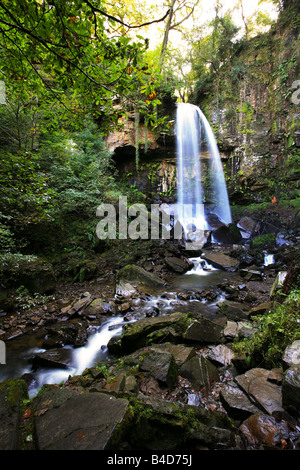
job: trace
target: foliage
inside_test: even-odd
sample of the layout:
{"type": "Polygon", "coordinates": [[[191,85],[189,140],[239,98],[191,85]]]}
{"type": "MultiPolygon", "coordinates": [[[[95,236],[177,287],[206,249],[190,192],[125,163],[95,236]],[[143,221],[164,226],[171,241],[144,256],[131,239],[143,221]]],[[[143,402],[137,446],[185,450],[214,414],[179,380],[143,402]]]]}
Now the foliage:
{"type": "MultiPolygon", "coordinates": [[[[90,110],[93,105],[95,114],[102,117],[114,116],[117,120],[118,114],[113,107],[115,97],[126,97],[137,89],[136,75],[142,67],[147,68],[143,62],[143,55],[149,46],[149,40],[137,35],[133,42],[129,36],[110,34],[110,28],[114,29],[116,23],[135,30],[139,25],[127,25],[120,19],[109,13],[104,1],[86,0],[75,0],[71,3],[60,0],[52,1],[31,0],[26,2],[12,0],[8,5],[6,1],[0,1],[0,26],[1,48],[0,68],[10,96],[12,86],[16,94],[26,103],[30,94],[36,96],[35,107],[55,102],[60,106],[69,117],[75,109],[71,101],[80,102],[77,111],[80,117],[82,110],[90,110]]],[[[55,106],[43,106],[55,122],[55,106]]],[[[165,16],[149,23],[162,21],[165,16]]]]}
{"type": "Polygon", "coordinates": [[[29,292],[24,286],[20,286],[17,290],[17,294],[15,299],[16,301],[16,307],[23,310],[23,311],[32,309],[43,305],[51,300],[54,300],[53,296],[49,296],[43,295],[36,293],[32,296],[29,292]]]}
{"type": "Polygon", "coordinates": [[[20,226],[25,226],[36,222],[42,220],[50,218],[50,207],[55,208],[54,194],[54,190],[48,187],[48,178],[46,174],[41,171],[35,155],[27,153],[15,153],[1,152],[0,165],[0,192],[1,196],[0,205],[0,210],[1,220],[0,225],[1,235],[0,249],[6,251],[12,249],[21,248],[24,244],[22,237],[18,234],[20,226]]]}
{"type": "Polygon", "coordinates": [[[267,367],[278,367],[282,366],[282,358],[285,348],[294,341],[300,339],[300,320],[299,316],[300,300],[300,288],[290,291],[283,303],[276,302],[271,312],[263,316],[259,316],[255,318],[257,325],[257,330],[253,337],[249,339],[245,339],[238,343],[234,344],[234,350],[239,353],[244,354],[251,358],[257,364],[263,364],[267,367]]]}

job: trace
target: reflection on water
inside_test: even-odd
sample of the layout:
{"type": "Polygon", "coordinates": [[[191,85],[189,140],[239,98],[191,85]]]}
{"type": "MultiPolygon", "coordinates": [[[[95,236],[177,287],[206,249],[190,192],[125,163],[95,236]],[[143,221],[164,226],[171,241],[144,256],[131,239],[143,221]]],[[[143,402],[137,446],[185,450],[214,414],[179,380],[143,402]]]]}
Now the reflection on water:
{"type": "Polygon", "coordinates": [[[175,278],[172,283],[172,287],[176,289],[207,289],[212,288],[216,285],[224,281],[228,280],[236,275],[235,273],[227,272],[215,268],[200,257],[195,258],[189,258],[194,263],[194,267],[183,276],[179,276],[175,278]]]}

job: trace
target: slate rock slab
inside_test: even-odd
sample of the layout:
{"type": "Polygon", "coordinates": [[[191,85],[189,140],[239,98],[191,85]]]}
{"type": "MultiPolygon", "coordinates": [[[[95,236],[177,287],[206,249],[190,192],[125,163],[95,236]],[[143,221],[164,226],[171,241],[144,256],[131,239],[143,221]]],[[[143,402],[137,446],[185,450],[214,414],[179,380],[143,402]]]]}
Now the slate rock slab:
{"type": "Polygon", "coordinates": [[[236,259],[222,253],[211,253],[207,252],[202,254],[202,258],[206,260],[208,263],[212,265],[218,269],[220,269],[231,272],[237,271],[237,270],[239,266],[239,260],[236,259]]]}
{"type": "Polygon", "coordinates": [[[73,357],[73,353],[72,349],[54,348],[43,352],[37,353],[34,356],[31,360],[32,364],[32,367],[34,371],[40,368],[40,367],[53,368],[68,369],[72,364],[73,357]]]}
{"type": "Polygon", "coordinates": [[[246,372],[245,374],[235,377],[235,380],[242,389],[243,389],[250,399],[257,406],[266,413],[271,415],[276,411],[283,411],[282,402],[282,387],[274,383],[269,380],[270,371],[262,368],[255,368],[246,372]]]}
{"type": "Polygon", "coordinates": [[[125,399],[116,398],[110,395],[102,393],[81,393],[75,390],[69,390],[52,387],[40,394],[33,402],[35,411],[34,416],[37,446],[38,450],[104,450],[110,439],[117,424],[121,423],[125,415],[129,401],[125,399]]]}
{"type": "Polygon", "coordinates": [[[260,412],[260,409],[255,406],[246,395],[234,381],[230,381],[226,386],[220,393],[220,398],[223,405],[225,409],[232,418],[237,419],[245,419],[252,414],[260,412]]]}

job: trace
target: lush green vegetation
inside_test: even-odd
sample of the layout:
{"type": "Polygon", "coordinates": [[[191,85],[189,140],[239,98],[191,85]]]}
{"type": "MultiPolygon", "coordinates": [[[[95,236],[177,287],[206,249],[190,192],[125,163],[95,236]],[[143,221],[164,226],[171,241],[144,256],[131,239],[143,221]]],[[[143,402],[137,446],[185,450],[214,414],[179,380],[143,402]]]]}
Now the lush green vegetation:
{"type": "MultiPolygon", "coordinates": [[[[277,367],[286,368],[282,360],[285,349],[296,340],[300,340],[299,308],[300,308],[300,289],[292,289],[290,293],[286,295],[284,301],[276,302],[270,312],[262,316],[258,316],[255,320],[257,330],[251,339],[245,339],[234,345],[235,351],[246,356],[246,361],[250,367],[258,366],[270,368],[277,367]]],[[[300,284],[298,279],[298,286],[300,284]]]]}
{"type": "MultiPolygon", "coordinates": [[[[292,1],[280,2],[282,15],[271,31],[258,34],[261,28],[273,22],[259,11],[253,18],[244,19],[243,29],[234,23],[232,11],[223,11],[220,2],[216,2],[213,18],[206,24],[201,24],[201,2],[169,0],[165,9],[159,1],[148,7],[144,2],[118,2],[75,0],[71,2],[28,0],[2,0],[0,4],[0,34],[1,38],[0,77],[6,88],[5,102],[0,103],[0,247],[4,262],[9,253],[28,255],[42,255],[60,264],[69,257],[82,259],[105,250],[107,246],[96,238],[96,207],[103,202],[117,203],[119,195],[127,195],[129,201],[144,197],[134,185],[129,186],[125,178],[117,174],[114,163],[104,144],[105,135],[121,125],[119,118],[133,111],[136,121],[136,141],[139,142],[138,124],[143,121],[152,131],[167,130],[168,117],[163,106],[164,98],[177,95],[201,105],[209,117],[213,108],[218,118],[213,124],[217,134],[219,129],[219,110],[225,110],[227,131],[235,133],[237,129],[245,136],[245,147],[251,151],[249,139],[255,131],[254,124],[259,121],[261,106],[253,106],[240,94],[250,81],[254,81],[261,88],[266,86],[270,92],[264,105],[270,115],[272,129],[277,136],[279,118],[284,128],[279,131],[283,135],[281,180],[270,167],[267,153],[265,168],[266,189],[259,203],[268,204],[274,192],[283,194],[298,207],[298,194],[295,183],[298,174],[299,154],[294,142],[297,124],[285,107],[291,96],[291,82],[299,69],[296,51],[299,44],[297,38],[286,48],[285,27],[289,31],[297,26],[299,7],[292,1]],[[172,31],[182,31],[188,49],[179,51],[170,40],[172,31]],[[158,45],[150,48],[150,26],[161,32],[158,45]],[[193,18],[193,29],[185,26],[185,20],[193,18]],[[282,42],[279,36],[283,32],[282,42]]],[[[251,192],[252,179],[240,170],[238,182],[234,181],[244,193],[251,192]]],[[[239,1],[236,8],[243,13],[243,3],[239,1]]],[[[137,145],[136,162],[139,167],[139,150],[137,145]]]]}

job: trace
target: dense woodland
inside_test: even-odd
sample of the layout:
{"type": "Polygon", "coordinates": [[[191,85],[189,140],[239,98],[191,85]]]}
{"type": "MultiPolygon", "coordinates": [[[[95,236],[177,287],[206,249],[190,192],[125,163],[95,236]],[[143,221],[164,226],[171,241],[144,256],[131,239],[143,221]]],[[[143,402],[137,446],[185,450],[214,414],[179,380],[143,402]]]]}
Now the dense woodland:
{"type": "MultiPolygon", "coordinates": [[[[122,267],[124,259],[149,248],[147,243],[98,240],[96,209],[102,203],[117,204],[120,196],[126,196],[129,204],[138,202],[152,203],[155,193],[146,193],[117,168],[113,153],[108,150],[105,139],[113,132],[121,132],[129,115],[135,126],[134,172],[139,175],[142,158],[147,157],[147,142],[142,142],[139,135],[139,125],[156,139],[174,135],[174,111],[177,101],[190,102],[200,107],[212,125],[220,150],[227,155],[225,172],[234,222],[244,214],[272,222],[280,220],[287,231],[291,228],[296,241],[289,273],[289,281],[283,296],[290,296],[285,308],[282,297],[273,316],[263,324],[262,333],[242,346],[260,362],[264,358],[269,366],[277,366],[284,347],[300,337],[298,312],[300,285],[299,243],[300,207],[300,139],[299,128],[300,72],[299,45],[300,7],[298,0],[261,0],[252,16],[245,15],[246,1],[239,0],[226,9],[222,2],[215,1],[208,19],[204,0],[171,0],[154,2],[145,0],[71,0],[0,0],[0,272],[2,276],[0,290],[0,311],[14,311],[22,305],[35,306],[37,298],[16,275],[22,263],[43,261],[53,268],[57,282],[75,283],[94,279],[99,260],[109,260],[116,269],[122,267]],[[274,18],[265,11],[265,6],[273,6],[274,18]],[[9,272],[19,280],[15,286],[9,272]]],[[[176,201],[176,190],[162,195],[176,201]]]]}
{"type": "Polygon", "coordinates": [[[273,134],[284,134],[284,170],[297,174],[299,161],[298,148],[295,144],[297,129],[296,112],[293,117],[286,106],[291,104],[291,96],[297,92],[292,87],[299,71],[298,40],[287,46],[280,44],[280,34],[298,29],[297,2],[278,2],[279,20],[276,24],[262,12],[247,20],[243,15],[243,2],[238,2],[245,27],[237,40],[236,35],[242,28],[234,24],[229,10],[223,15],[220,3],[216,4],[214,17],[206,24],[184,29],[185,23],[200,2],[170,2],[169,9],[159,10],[142,4],[83,2],[16,2],[1,2],[1,73],[6,93],[5,104],[1,104],[1,249],[3,253],[44,254],[54,258],[69,250],[95,250],[98,245],[95,234],[95,208],[102,202],[116,202],[120,194],[130,194],[132,188],[121,185],[111,157],[106,150],[103,139],[118,123],[120,115],[132,110],[144,117],[146,125],[157,133],[168,130],[169,116],[161,109],[164,98],[179,92],[183,99],[199,104],[207,114],[213,109],[216,118],[212,123],[221,143],[224,132],[235,135],[239,132],[244,135],[243,152],[254,153],[249,140],[267,112],[273,134]],[[247,81],[255,81],[260,90],[267,90],[266,100],[253,105],[248,99],[241,100],[240,87],[247,87],[247,81]],[[165,40],[153,50],[142,26],[148,23],[160,27],[165,40]],[[181,31],[188,45],[184,53],[168,40],[173,28],[181,31]],[[272,28],[267,33],[260,33],[260,29],[270,23],[272,28]],[[184,65],[189,65],[189,72],[183,76],[184,65]],[[222,124],[220,110],[226,114],[222,124]]]}

